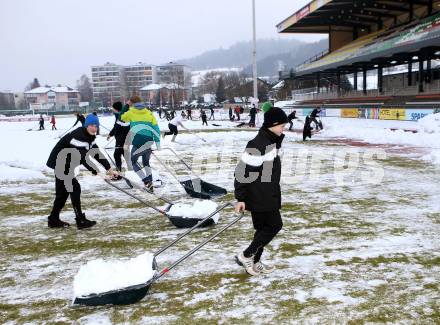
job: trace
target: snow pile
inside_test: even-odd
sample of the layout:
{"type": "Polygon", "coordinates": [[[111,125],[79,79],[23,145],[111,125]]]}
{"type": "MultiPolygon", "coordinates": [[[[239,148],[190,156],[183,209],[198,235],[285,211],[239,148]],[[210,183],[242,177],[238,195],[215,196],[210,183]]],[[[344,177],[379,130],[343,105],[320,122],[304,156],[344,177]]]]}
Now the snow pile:
{"type": "Polygon", "coordinates": [[[43,179],[47,178],[39,171],[32,170],[21,168],[13,167],[8,165],[0,164],[0,183],[7,182],[16,182],[23,181],[21,182],[43,179]]]}
{"type": "Polygon", "coordinates": [[[420,132],[431,133],[440,133],[440,113],[435,113],[437,114],[430,114],[424,117],[418,121],[418,125],[419,129],[420,132]]]}
{"type": "MultiPolygon", "coordinates": [[[[203,219],[212,213],[216,210],[218,206],[215,202],[208,200],[197,200],[192,205],[188,204],[178,203],[173,205],[168,212],[168,215],[179,217],[188,218],[203,219]]],[[[217,212],[212,218],[217,224],[220,216],[217,212]]]]}
{"type": "Polygon", "coordinates": [[[102,259],[93,260],[82,266],[74,278],[73,289],[74,287],[74,297],[79,297],[91,294],[105,292],[145,283],[154,277],[155,272],[152,268],[153,262],[153,255],[147,252],[129,260],[111,260],[105,261],[102,259]]]}
{"type": "Polygon", "coordinates": [[[338,138],[359,139],[374,144],[410,145],[433,149],[438,147],[438,134],[422,132],[415,133],[409,132],[405,132],[404,129],[414,129],[414,122],[396,121],[370,120],[365,120],[330,118],[324,118],[324,130],[315,138],[326,138],[333,137],[338,138]],[[394,131],[391,129],[398,129],[394,131]]]}

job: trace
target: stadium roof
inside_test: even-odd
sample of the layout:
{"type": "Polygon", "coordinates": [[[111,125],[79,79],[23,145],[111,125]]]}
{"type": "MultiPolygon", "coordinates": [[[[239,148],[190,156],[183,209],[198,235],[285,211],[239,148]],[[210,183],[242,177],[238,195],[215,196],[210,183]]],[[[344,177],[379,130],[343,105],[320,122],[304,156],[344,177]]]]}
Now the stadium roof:
{"type": "Polygon", "coordinates": [[[369,29],[376,25],[380,25],[382,21],[389,19],[395,19],[403,14],[413,12],[423,7],[427,7],[429,12],[432,12],[433,0],[414,0],[410,1],[396,0],[356,0],[352,1],[342,0],[314,0],[278,24],[277,27],[279,33],[329,33],[329,26],[335,26],[351,28],[356,27],[369,29]]]}
{"type": "Polygon", "coordinates": [[[319,60],[296,67],[297,76],[359,64],[367,64],[374,65],[381,61],[407,60],[419,51],[423,49],[429,50],[431,54],[440,50],[440,12],[435,15],[428,17],[413,25],[408,25],[392,30],[386,30],[373,33],[360,38],[327,55],[319,60]]]}

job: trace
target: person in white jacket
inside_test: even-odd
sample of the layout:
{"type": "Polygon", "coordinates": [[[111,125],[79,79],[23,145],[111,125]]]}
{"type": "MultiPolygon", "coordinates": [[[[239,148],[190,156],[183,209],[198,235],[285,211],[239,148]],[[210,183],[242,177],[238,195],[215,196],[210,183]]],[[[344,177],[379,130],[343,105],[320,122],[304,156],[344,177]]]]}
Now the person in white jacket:
{"type": "Polygon", "coordinates": [[[169,132],[165,132],[163,135],[164,138],[167,135],[173,135],[171,142],[175,142],[175,139],[178,133],[178,126],[180,126],[186,130],[188,130],[182,123],[184,112],[180,113],[182,114],[176,114],[176,116],[171,120],[170,121],[168,125],[169,129],[169,132]]]}

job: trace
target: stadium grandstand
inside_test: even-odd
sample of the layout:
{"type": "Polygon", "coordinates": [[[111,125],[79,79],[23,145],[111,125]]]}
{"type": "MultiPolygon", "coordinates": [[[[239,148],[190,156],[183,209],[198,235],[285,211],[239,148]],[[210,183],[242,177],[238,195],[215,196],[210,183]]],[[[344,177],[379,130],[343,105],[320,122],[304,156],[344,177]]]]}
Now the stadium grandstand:
{"type": "Polygon", "coordinates": [[[440,108],[440,1],[428,0],[365,0],[361,1],[331,0],[314,0],[277,25],[278,33],[308,33],[328,35],[328,50],[289,70],[280,72],[280,80],[290,80],[293,89],[292,96],[298,106],[304,106],[377,108],[384,107],[398,107],[402,109],[421,108],[440,108]]]}

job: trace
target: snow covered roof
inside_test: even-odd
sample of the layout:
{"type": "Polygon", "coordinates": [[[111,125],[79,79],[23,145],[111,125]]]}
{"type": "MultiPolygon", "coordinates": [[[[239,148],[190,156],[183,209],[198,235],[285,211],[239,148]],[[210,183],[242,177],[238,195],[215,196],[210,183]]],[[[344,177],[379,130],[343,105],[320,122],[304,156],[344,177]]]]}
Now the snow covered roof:
{"type": "Polygon", "coordinates": [[[62,86],[48,87],[44,86],[42,87],[38,87],[28,91],[24,92],[26,94],[43,94],[48,92],[51,91],[58,93],[67,93],[78,92],[78,90],[70,88],[71,87],[66,86],[62,86]]]}
{"type": "Polygon", "coordinates": [[[182,89],[184,88],[175,83],[163,84],[155,84],[153,83],[142,88],[139,90],[146,91],[156,90],[163,89],[182,89]]]}
{"type": "Polygon", "coordinates": [[[282,89],[280,88],[284,87],[285,81],[283,80],[279,82],[276,84],[276,85],[271,88],[273,89],[282,89]]]}

